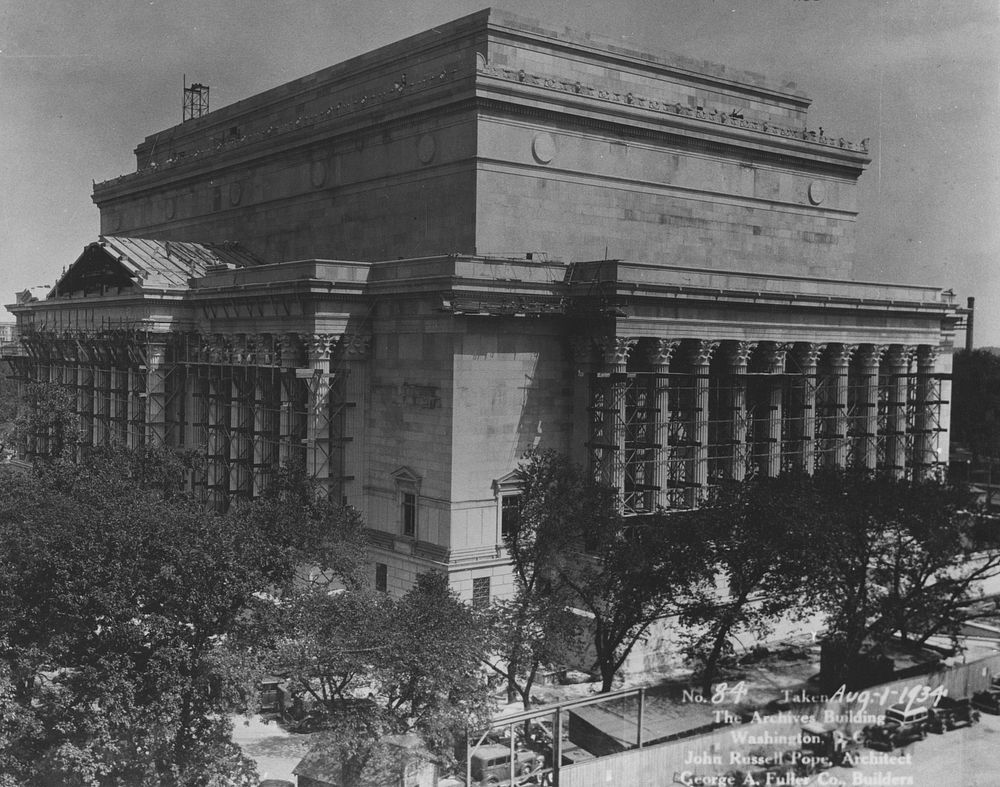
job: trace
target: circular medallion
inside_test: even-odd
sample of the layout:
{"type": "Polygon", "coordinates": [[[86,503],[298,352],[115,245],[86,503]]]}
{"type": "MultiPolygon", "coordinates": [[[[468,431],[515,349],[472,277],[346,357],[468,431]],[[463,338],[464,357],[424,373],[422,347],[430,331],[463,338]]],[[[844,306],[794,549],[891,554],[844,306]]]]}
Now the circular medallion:
{"type": "Polygon", "coordinates": [[[310,181],[313,187],[318,188],[323,186],[326,180],[327,172],[326,164],[322,161],[315,161],[311,164],[310,171],[310,181]]]}
{"type": "Polygon", "coordinates": [[[532,152],[534,157],[539,163],[548,164],[553,159],[555,151],[555,145],[553,137],[548,132],[542,132],[535,136],[532,143],[532,152]]]}
{"type": "Polygon", "coordinates": [[[810,183],[808,190],[808,195],[810,202],[814,205],[819,205],[825,200],[825,186],[823,182],[815,180],[810,183]]]}
{"type": "Polygon", "coordinates": [[[434,137],[429,134],[425,134],[418,139],[417,148],[417,152],[420,162],[425,164],[429,163],[433,160],[436,150],[436,142],[434,137]]]}
{"type": "Polygon", "coordinates": [[[231,205],[235,206],[240,203],[242,195],[242,185],[238,181],[230,184],[229,191],[229,200],[231,205]]]}

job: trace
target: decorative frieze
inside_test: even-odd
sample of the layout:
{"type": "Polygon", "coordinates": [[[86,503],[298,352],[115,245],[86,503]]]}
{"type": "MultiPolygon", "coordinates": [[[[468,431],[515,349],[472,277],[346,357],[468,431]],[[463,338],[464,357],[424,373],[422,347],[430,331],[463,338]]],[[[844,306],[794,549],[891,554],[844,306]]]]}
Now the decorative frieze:
{"type": "Polygon", "coordinates": [[[619,91],[583,84],[578,80],[531,73],[523,69],[516,69],[477,61],[478,71],[485,75],[530,86],[638,108],[662,114],[668,114],[775,136],[799,140],[819,145],[864,153],[868,152],[869,139],[864,139],[859,144],[842,138],[827,137],[822,128],[817,131],[804,128],[786,127],[766,120],[748,119],[739,111],[720,112],[715,109],[706,110],[700,105],[692,105],[627,91],[619,91]]]}

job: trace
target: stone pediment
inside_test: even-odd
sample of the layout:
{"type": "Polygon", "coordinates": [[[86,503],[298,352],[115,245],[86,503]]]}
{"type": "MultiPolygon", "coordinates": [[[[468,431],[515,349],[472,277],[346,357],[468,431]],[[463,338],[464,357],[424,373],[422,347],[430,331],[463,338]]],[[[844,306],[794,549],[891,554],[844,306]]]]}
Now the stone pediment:
{"type": "Polygon", "coordinates": [[[520,491],[523,483],[521,479],[519,469],[515,469],[501,477],[494,480],[492,486],[495,495],[520,491]]]}
{"type": "Polygon", "coordinates": [[[401,466],[392,472],[391,476],[399,487],[409,487],[418,490],[423,478],[410,468],[406,466],[401,466]]]}

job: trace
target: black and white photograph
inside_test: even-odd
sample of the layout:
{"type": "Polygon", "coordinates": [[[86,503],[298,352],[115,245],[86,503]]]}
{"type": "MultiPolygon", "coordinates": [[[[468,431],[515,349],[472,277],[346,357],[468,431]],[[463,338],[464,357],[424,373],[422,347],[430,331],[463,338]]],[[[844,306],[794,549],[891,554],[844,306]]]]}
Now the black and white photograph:
{"type": "Polygon", "coordinates": [[[614,3],[510,0],[493,7],[467,0],[0,0],[0,787],[987,787],[1000,784],[1000,8],[993,0],[623,0],[614,3]]]}

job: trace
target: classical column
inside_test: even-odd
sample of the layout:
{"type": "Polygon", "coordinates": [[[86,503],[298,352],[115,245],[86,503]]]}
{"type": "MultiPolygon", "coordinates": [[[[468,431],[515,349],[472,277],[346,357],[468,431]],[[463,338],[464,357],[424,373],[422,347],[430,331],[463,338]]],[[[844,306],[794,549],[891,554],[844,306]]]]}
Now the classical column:
{"type": "Polygon", "coordinates": [[[129,448],[134,449],[140,446],[145,436],[144,429],[143,397],[145,386],[145,376],[143,368],[136,359],[131,359],[129,366],[125,371],[125,377],[127,384],[127,393],[126,442],[129,448]]]}
{"type": "Polygon", "coordinates": [[[668,470],[670,460],[669,427],[670,412],[669,407],[669,369],[672,358],[679,344],[679,340],[658,338],[647,348],[647,359],[651,368],[652,400],[652,420],[651,439],[654,445],[654,456],[650,475],[651,483],[655,488],[653,504],[653,508],[668,508],[670,503],[668,470]]]}
{"type": "Polygon", "coordinates": [[[574,336],[569,339],[569,347],[571,370],[574,376],[572,390],[573,424],[572,443],[570,447],[570,459],[580,466],[586,466],[590,463],[588,447],[596,438],[592,427],[593,419],[598,415],[592,412],[594,393],[590,388],[594,383],[594,340],[589,336],[574,336]]]}
{"type": "Polygon", "coordinates": [[[94,435],[94,376],[93,359],[88,352],[82,341],[78,339],[77,346],[77,408],[81,433],[81,440],[84,445],[92,444],[94,435]]]}
{"type": "Polygon", "coordinates": [[[224,510],[228,507],[230,486],[229,459],[230,423],[230,410],[232,395],[232,375],[230,339],[223,335],[214,335],[208,338],[210,361],[207,396],[208,400],[206,426],[207,438],[207,465],[206,484],[214,506],[219,510],[224,510]]]}
{"type": "Polygon", "coordinates": [[[146,396],[145,419],[145,440],[149,446],[162,446],[166,444],[166,355],[167,351],[166,344],[162,342],[149,342],[146,348],[146,363],[145,382],[146,396]]]}
{"type": "Polygon", "coordinates": [[[366,453],[365,437],[366,399],[369,364],[371,349],[371,337],[366,334],[346,334],[343,338],[343,360],[346,377],[343,387],[344,393],[342,464],[341,474],[344,478],[341,495],[349,503],[360,505],[364,476],[364,465],[366,453]]]}
{"type": "Polygon", "coordinates": [[[278,342],[278,351],[280,367],[279,390],[280,405],[279,420],[279,447],[278,458],[280,466],[287,466],[292,460],[295,453],[294,449],[296,390],[299,382],[296,375],[301,347],[301,343],[297,334],[284,334],[278,342]]]}
{"type": "Polygon", "coordinates": [[[331,356],[333,348],[339,337],[331,334],[313,334],[307,338],[308,363],[309,367],[306,444],[307,448],[306,468],[308,475],[316,479],[319,488],[328,494],[330,490],[331,462],[330,408],[331,356]]]}
{"type": "Polygon", "coordinates": [[[94,377],[94,419],[93,442],[94,446],[103,445],[109,441],[110,435],[109,425],[110,371],[104,363],[103,354],[98,353],[95,358],[94,377]]]}
{"type": "Polygon", "coordinates": [[[709,374],[712,355],[719,345],[719,341],[701,340],[694,340],[689,347],[689,355],[693,370],[693,397],[692,424],[693,450],[688,505],[695,506],[703,499],[707,490],[708,476],[709,400],[709,374]]]}
{"type": "Polygon", "coordinates": [[[832,464],[843,469],[847,464],[849,443],[847,438],[848,424],[848,377],[850,360],[859,345],[838,343],[829,345],[828,349],[831,377],[831,396],[833,411],[832,438],[835,443],[832,459],[832,464]]]}
{"type": "Polygon", "coordinates": [[[128,433],[128,403],[129,377],[128,368],[115,365],[111,371],[112,402],[111,400],[112,437],[115,443],[122,446],[127,445],[128,433]]]}
{"type": "Polygon", "coordinates": [[[229,483],[228,472],[229,449],[228,445],[229,425],[229,410],[231,379],[223,373],[227,367],[212,366],[208,383],[207,434],[207,486],[213,502],[217,509],[224,509],[228,502],[229,483]]]}
{"type": "Polygon", "coordinates": [[[814,472],[816,463],[815,444],[817,419],[816,396],[818,358],[827,345],[803,342],[795,345],[795,353],[801,372],[800,386],[801,386],[800,396],[802,412],[800,433],[802,470],[810,475],[814,472]]]}
{"type": "Polygon", "coordinates": [[[637,340],[631,337],[604,337],[600,342],[604,370],[611,375],[610,385],[611,401],[605,403],[605,435],[611,439],[611,449],[608,456],[610,464],[610,475],[606,478],[623,500],[625,493],[626,449],[626,394],[628,383],[626,375],[628,358],[637,340]]]}
{"type": "Polygon", "coordinates": [[[889,387],[887,407],[887,428],[886,445],[887,465],[894,476],[901,479],[906,473],[906,421],[908,398],[909,371],[916,350],[915,346],[891,345],[886,358],[889,374],[889,387]]]}
{"type": "Polygon", "coordinates": [[[253,422],[252,445],[253,453],[252,476],[252,496],[256,498],[262,495],[273,479],[272,471],[277,461],[277,451],[278,435],[277,421],[280,411],[280,403],[277,391],[277,374],[272,365],[275,361],[271,337],[266,335],[257,335],[252,338],[253,354],[250,360],[255,364],[253,386],[253,422]]]}
{"type": "Polygon", "coordinates": [[[726,361],[726,371],[729,378],[728,399],[730,453],[727,474],[733,481],[741,481],[745,479],[748,463],[748,454],[747,377],[749,358],[758,343],[746,341],[728,341],[723,344],[724,357],[726,361]]]}
{"type": "Polygon", "coordinates": [[[230,428],[229,460],[230,466],[230,491],[244,499],[249,499],[253,494],[253,430],[255,418],[254,407],[255,384],[254,375],[255,369],[245,365],[245,355],[242,351],[237,357],[244,364],[231,367],[232,373],[229,410],[230,428]]]}
{"type": "Polygon", "coordinates": [[[877,468],[879,376],[879,369],[882,358],[888,348],[884,345],[867,344],[862,346],[859,355],[861,382],[858,406],[862,411],[859,419],[861,447],[859,458],[861,466],[871,471],[877,468]]]}
{"type": "Polygon", "coordinates": [[[781,473],[782,465],[782,430],[784,413],[783,402],[784,379],[786,356],[792,345],[767,341],[761,345],[768,373],[771,377],[768,381],[767,454],[763,469],[766,476],[775,477],[781,473]]]}
{"type": "Polygon", "coordinates": [[[937,424],[936,410],[940,406],[936,373],[936,365],[941,348],[931,345],[919,345],[916,354],[916,395],[914,419],[914,477],[925,477],[932,472],[939,459],[937,452],[937,424]]]}
{"type": "MultiPolygon", "coordinates": [[[[194,448],[204,444],[203,425],[206,421],[204,409],[204,384],[200,373],[204,366],[185,364],[182,389],[184,417],[181,427],[183,445],[188,448],[194,448]]],[[[201,344],[201,336],[197,335],[184,337],[185,347],[185,360],[201,360],[200,352],[196,350],[201,344]]]]}

